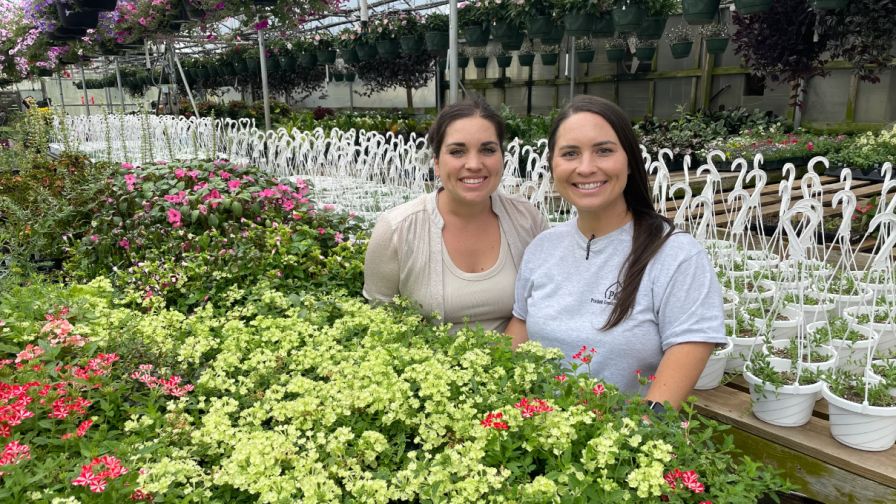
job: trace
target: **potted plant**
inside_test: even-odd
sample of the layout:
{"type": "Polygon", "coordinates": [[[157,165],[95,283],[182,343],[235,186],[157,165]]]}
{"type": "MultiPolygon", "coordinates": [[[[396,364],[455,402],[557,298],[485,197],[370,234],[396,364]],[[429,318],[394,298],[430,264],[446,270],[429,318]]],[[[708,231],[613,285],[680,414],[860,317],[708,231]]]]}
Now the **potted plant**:
{"type": "Polygon", "coordinates": [[[680,12],[681,4],[679,0],[648,0],[646,15],[637,31],[638,37],[642,39],[657,39],[661,38],[668,20],[669,16],[680,12]]]}
{"type": "Polygon", "coordinates": [[[555,9],[559,16],[561,12],[566,36],[583,37],[590,37],[595,21],[599,15],[609,10],[611,3],[609,0],[555,0],[555,9]]]}
{"type": "Polygon", "coordinates": [[[555,4],[552,0],[531,0],[533,1],[515,2],[510,2],[506,7],[514,12],[515,17],[525,24],[526,30],[529,37],[535,39],[539,39],[550,36],[556,24],[554,16],[555,4]]]}
{"type": "Polygon", "coordinates": [[[605,44],[608,62],[621,62],[624,58],[628,47],[626,40],[620,37],[617,37],[606,40],[605,44]]]}
{"type": "Polygon", "coordinates": [[[836,317],[826,321],[819,321],[808,325],[806,330],[809,338],[819,344],[830,345],[837,353],[837,368],[855,372],[861,371],[865,367],[870,349],[877,343],[877,334],[870,328],[862,325],[843,317],[836,317]]]}
{"type": "Polygon", "coordinates": [[[743,310],[745,317],[750,320],[760,329],[769,334],[769,339],[773,340],[782,339],[791,339],[796,337],[800,327],[803,323],[800,311],[791,307],[787,307],[781,308],[780,305],[774,304],[770,306],[764,306],[760,304],[745,306],[743,310]]]}
{"type": "Polygon", "coordinates": [[[531,67],[534,63],[535,55],[531,41],[526,41],[522,46],[518,52],[517,57],[518,62],[521,67],[531,67]]]}
{"type": "Polygon", "coordinates": [[[800,313],[805,325],[818,321],[827,320],[834,315],[836,307],[836,302],[828,296],[822,293],[812,292],[789,292],[784,295],[782,301],[785,307],[788,307],[800,313]]]}
{"type": "Polygon", "coordinates": [[[736,11],[742,15],[752,15],[768,11],[774,3],[774,0],[734,0],[736,11]]]}
{"type": "Polygon", "coordinates": [[[595,50],[592,39],[589,37],[583,37],[581,38],[577,38],[575,42],[576,55],[576,59],[579,63],[583,63],[587,64],[592,62],[595,57],[595,50]]]}
{"type": "Polygon", "coordinates": [[[872,361],[871,367],[867,372],[867,378],[872,383],[881,383],[887,386],[889,393],[896,398],[896,359],[891,358],[889,359],[881,359],[872,361]]]}
{"type": "Polygon", "coordinates": [[[870,304],[874,298],[874,291],[866,287],[860,287],[855,275],[851,272],[842,272],[832,276],[829,281],[817,280],[815,285],[815,289],[830,296],[834,301],[836,305],[836,314],[841,317],[847,308],[866,305],[870,304]]]}
{"type": "Polygon", "coordinates": [[[742,312],[737,312],[734,318],[725,322],[725,335],[732,344],[732,349],[728,356],[725,366],[725,372],[739,373],[743,371],[744,365],[751,357],[753,352],[759,349],[765,336],[765,332],[755,324],[755,321],[745,316],[742,312]]]}
{"type": "Polygon", "coordinates": [[[424,19],[424,38],[427,50],[433,53],[438,53],[443,54],[448,50],[449,42],[448,29],[449,31],[449,22],[448,15],[438,12],[434,12],[427,15],[424,19]]]}
{"type": "Polygon", "coordinates": [[[753,352],[753,358],[745,365],[744,378],[749,384],[753,414],[762,421],[775,425],[789,427],[804,425],[811,418],[816,400],[816,396],[823,386],[818,374],[807,367],[803,362],[780,359],[771,360],[765,352],[753,352]]]}
{"type": "Polygon", "coordinates": [[[733,342],[730,340],[723,344],[716,345],[699,378],[694,387],[695,390],[708,390],[718,387],[723,379],[728,357],[732,353],[734,346],[733,342]]]}
{"type": "Polygon", "coordinates": [[[475,68],[479,69],[483,69],[487,68],[489,57],[486,52],[485,48],[479,47],[466,47],[465,51],[468,57],[472,58],[473,62],[475,68]]]}
{"type": "Polygon", "coordinates": [[[728,27],[718,23],[711,23],[701,27],[700,32],[706,43],[706,50],[711,54],[719,54],[724,53],[727,48],[729,41],[728,27]]]}
{"type": "Polygon", "coordinates": [[[471,47],[482,47],[486,46],[489,40],[491,25],[491,18],[489,10],[478,3],[474,2],[463,2],[458,5],[458,25],[462,31],[466,44],[471,47]]]}
{"type": "Polygon", "coordinates": [[[541,43],[539,47],[539,58],[543,66],[552,66],[557,64],[559,55],[559,46],[550,44],[541,43]]]}
{"type": "Polygon", "coordinates": [[[651,61],[654,57],[656,52],[657,44],[657,40],[646,40],[638,39],[636,43],[635,57],[640,61],[651,61]]]}
{"type": "Polygon", "coordinates": [[[328,32],[317,32],[311,37],[310,41],[315,51],[317,58],[317,63],[322,65],[335,63],[337,52],[335,48],[335,37],[328,32]]]}
{"type": "Polygon", "coordinates": [[[678,59],[683,59],[690,55],[693,45],[693,35],[687,24],[683,24],[675,27],[668,31],[667,36],[673,58],[678,59]]]}
{"type": "Polygon", "coordinates": [[[591,36],[594,38],[608,38],[613,36],[615,32],[615,27],[613,19],[613,7],[612,2],[605,6],[604,9],[595,16],[591,36]]]}
{"type": "Polygon", "coordinates": [[[640,27],[647,13],[646,0],[617,0],[613,9],[612,14],[613,22],[617,33],[636,32],[640,27]]]}
{"type": "Polygon", "coordinates": [[[682,0],[682,11],[684,19],[688,24],[695,25],[699,25],[711,23],[716,19],[719,14],[719,10],[720,0],[682,0]]]}
{"type": "Polygon", "coordinates": [[[866,327],[872,330],[877,336],[879,340],[877,344],[876,350],[879,354],[884,355],[888,354],[896,345],[896,321],[894,321],[894,312],[892,307],[884,305],[885,306],[863,306],[848,308],[844,311],[844,318],[860,326],[866,327]]]}
{"type": "Polygon", "coordinates": [[[335,42],[340,56],[346,64],[356,64],[359,60],[356,48],[360,34],[360,32],[354,29],[349,28],[345,28],[337,34],[335,42]]]}
{"type": "Polygon", "coordinates": [[[896,440],[896,399],[890,393],[888,384],[881,383],[873,384],[868,380],[849,373],[837,372],[828,377],[822,389],[822,395],[828,403],[829,424],[832,436],[839,442],[852,448],[869,451],[882,451],[891,448],[896,440]]]}
{"type": "Polygon", "coordinates": [[[508,68],[512,62],[512,57],[513,56],[502,50],[495,53],[495,59],[498,67],[504,69],[508,68]]]}

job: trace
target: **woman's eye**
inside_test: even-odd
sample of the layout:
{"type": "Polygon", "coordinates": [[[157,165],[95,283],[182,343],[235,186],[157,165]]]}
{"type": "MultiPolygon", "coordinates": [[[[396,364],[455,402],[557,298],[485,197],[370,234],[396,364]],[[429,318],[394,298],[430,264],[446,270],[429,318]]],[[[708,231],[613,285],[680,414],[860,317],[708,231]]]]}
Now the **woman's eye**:
{"type": "Polygon", "coordinates": [[[455,150],[448,151],[450,155],[456,157],[462,156],[464,153],[464,151],[459,149],[455,149],[455,150]]]}
{"type": "Polygon", "coordinates": [[[561,157],[566,158],[572,158],[576,157],[577,153],[574,151],[567,151],[561,153],[561,157]]]}
{"type": "Polygon", "coordinates": [[[482,152],[488,154],[493,154],[497,152],[497,149],[493,147],[486,147],[482,149],[482,152]]]}

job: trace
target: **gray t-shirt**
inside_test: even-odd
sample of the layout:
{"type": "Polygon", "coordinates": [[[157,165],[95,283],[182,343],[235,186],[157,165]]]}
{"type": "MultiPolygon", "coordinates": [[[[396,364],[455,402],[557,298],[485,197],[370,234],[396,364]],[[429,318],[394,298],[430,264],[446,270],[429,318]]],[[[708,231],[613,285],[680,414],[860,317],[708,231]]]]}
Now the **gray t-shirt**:
{"type": "Polygon", "coordinates": [[[609,317],[620,289],[621,269],[632,247],[633,222],[629,223],[609,234],[591,241],[589,257],[586,261],[587,239],[578,229],[576,220],[572,220],[539,234],[527,248],[517,277],[513,315],[525,321],[529,338],[547,347],[560,348],[569,359],[584,346],[597,349],[589,368],[592,375],[616,385],[625,392],[645,394],[648,388],[638,385],[636,369],[644,376],[654,374],[665,350],[674,345],[686,342],[725,343],[724,320],[721,289],[706,252],[690,234],[677,233],[670,237],[648,265],[642,280],[631,315],[609,331],[600,330],[609,317]]]}

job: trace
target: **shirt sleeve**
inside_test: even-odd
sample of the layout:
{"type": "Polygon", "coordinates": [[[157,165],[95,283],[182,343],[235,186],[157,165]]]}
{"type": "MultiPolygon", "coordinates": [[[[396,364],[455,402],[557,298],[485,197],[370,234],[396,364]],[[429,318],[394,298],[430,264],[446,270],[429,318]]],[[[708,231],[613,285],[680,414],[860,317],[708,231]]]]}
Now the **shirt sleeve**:
{"type": "Polygon", "coordinates": [[[657,320],[663,351],[674,345],[687,342],[725,343],[724,314],[721,288],[706,253],[700,250],[679,263],[658,294],[657,320]]]}
{"type": "Polygon", "coordinates": [[[532,270],[530,266],[529,253],[525,253],[518,272],[514,292],[514,304],[512,312],[513,316],[522,320],[526,320],[528,313],[528,299],[532,290],[532,270]]]}
{"type": "Polygon", "coordinates": [[[372,232],[366,251],[364,267],[364,282],[363,293],[364,297],[374,303],[383,303],[392,301],[395,296],[399,295],[399,256],[394,228],[387,216],[383,215],[378,220],[372,232]]]}

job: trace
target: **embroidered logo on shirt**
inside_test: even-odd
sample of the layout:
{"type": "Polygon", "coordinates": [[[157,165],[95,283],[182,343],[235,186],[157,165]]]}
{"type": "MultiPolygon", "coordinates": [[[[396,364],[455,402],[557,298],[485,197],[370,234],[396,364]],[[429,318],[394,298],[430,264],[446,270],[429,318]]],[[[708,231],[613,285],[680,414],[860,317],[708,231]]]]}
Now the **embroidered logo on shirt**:
{"type": "Polygon", "coordinates": [[[594,304],[603,305],[607,305],[614,306],[616,303],[616,298],[618,294],[622,287],[620,282],[618,281],[609,286],[604,292],[604,299],[600,299],[590,298],[590,302],[594,304]]]}

